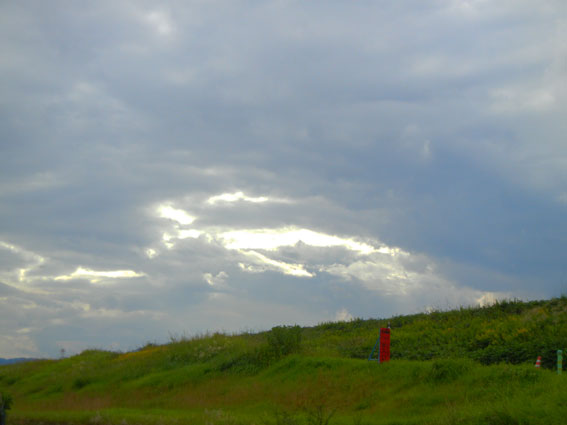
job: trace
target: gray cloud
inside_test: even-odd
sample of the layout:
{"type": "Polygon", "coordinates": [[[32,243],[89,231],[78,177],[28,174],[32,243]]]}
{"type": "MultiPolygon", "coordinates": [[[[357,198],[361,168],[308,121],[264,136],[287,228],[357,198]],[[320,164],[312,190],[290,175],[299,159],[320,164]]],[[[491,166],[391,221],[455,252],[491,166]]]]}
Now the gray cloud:
{"type": "Polygon", "coordinates": [[[61,347],[72,353],[93,346],[129,349],[174,333],[265,328],[280,323],[311,324],[336,318],[379,316],[481,302],[504,296],[530,298],[555,296],[564,291],[567,193],[567,148],[563,141],[567,103],[567,51],[564,44],[567,15],[562,2],[445,0],[430,3],[418,2],[169,2],[157,8],[152,2],[98,2],[90,6],[32,1],[0,5],[0,223],[0,293],[2,333],[0,356],[38,355],[57,356],[61,347]],[[230,247],[226,237],[231,230],[280,241],[272,247],[230,247]],[[159,215],[159,205],[184,211],[196,220],[184,224],[159,215]],[[377,252],[362,253],[346,246],[350,243],[367,244],[377,252]],[[232,193],[232,201],[209,203],[207,199],[232,193]],[[312,231],[295,240],[290,231],[312,231]]]}

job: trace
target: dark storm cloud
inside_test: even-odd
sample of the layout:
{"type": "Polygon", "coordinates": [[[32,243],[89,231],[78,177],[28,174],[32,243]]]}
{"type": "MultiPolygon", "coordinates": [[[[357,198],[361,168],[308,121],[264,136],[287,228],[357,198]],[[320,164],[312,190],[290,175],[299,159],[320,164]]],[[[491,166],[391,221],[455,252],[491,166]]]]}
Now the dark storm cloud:
{"type": "Polygon", "coordinates": [[[563,141],[565,126],[567,55],[564,44],[567,13],[562,2],[442,0],[434,2],[169,2],[157,8],[152,2],[98,2],[94,4],[23,2],[0,5],[0,223],[0,302],[16,312],[17,321],[1,313],[5,355],[24,353],[56,355],[60,347],[74,352],[93,345],[127,349],[174,332],[197,332],[208,329],[262,328],[295,320],[306,323],[356,316],[382,316],[427,308],[489,301],[499,296],[544,297],[560,294],[567,232],[567,149],[563,141]],[[227,235],[232,229],[284,241],[273,249],[264,247],[230,248],[227,235]],[[183,222],[159,213],[161,205],[194,217],[183,222]],[[215,195],[244,193],[234,201],[207,202],[215,195]],[[370,254],[347,247],[354,242],[375,248],[370,254]],[[309,241],[293,239],[303,229],[309,241]]]}

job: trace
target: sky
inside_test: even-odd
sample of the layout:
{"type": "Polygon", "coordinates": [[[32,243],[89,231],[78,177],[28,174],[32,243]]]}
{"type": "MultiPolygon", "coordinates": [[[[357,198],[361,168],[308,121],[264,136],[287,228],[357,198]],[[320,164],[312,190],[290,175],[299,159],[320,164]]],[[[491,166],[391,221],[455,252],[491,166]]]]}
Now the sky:
{"type": "Polygon", "coordinates": [[[262,331],[276,325],[313,325],[329,321],[388,316],[487,304],[500,299],[543,299],[567,294],[567,2],[560,0],[417,0],[386,1],[202,0],[160,2],[119,0],[90,2],[0,1],[0,357],[58,357],[93,348],[120,351],[210,332],[262,331]]]}

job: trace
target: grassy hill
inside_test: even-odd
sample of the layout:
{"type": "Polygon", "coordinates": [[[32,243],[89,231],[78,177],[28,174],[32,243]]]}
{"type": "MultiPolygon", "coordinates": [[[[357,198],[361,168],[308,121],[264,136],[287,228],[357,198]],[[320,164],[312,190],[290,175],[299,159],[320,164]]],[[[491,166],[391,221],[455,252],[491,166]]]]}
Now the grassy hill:
{"type": "Polygon", "coordinates": [[[11,395],[14,403],[7,423],[146,424],[235,424],[311,425],[354,424],[563,424],[567,415],[567,373],[559,377],[555,371],[556,350],[567,348],[567,298],[531,302],[507,301],[483,308],[465,308],[389,318],[323,324],[313,327],[277,327],[268,332],[236,335],[213,334],[190,339],[179,339],[165,345],[148,344],[136,351],[125,353],[91,350],[69,358],[0,366],[0,391],[11,395]],[[380,364],[366,360],[376,340],[378,328],[386,326],[389,321],[392,329],[392,362],[380,364]],[[537,355],[544,357],[542,371],[533,367],[537,355]]]}

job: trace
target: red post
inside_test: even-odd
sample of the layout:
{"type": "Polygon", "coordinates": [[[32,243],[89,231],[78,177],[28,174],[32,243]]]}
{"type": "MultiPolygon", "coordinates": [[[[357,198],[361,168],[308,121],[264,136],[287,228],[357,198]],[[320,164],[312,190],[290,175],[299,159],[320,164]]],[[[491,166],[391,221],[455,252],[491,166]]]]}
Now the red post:
{"type": "Polygon", "coordinates": [[[380,328],[380,336],[379,359],[380,363],[390,361],[390,328],[380,328]]]}

